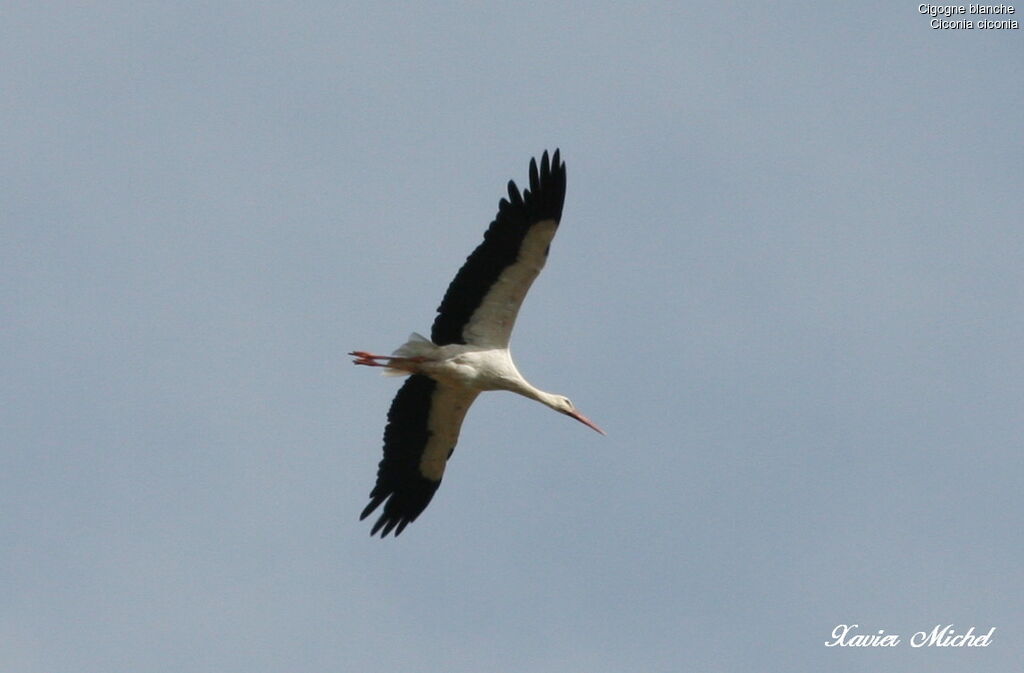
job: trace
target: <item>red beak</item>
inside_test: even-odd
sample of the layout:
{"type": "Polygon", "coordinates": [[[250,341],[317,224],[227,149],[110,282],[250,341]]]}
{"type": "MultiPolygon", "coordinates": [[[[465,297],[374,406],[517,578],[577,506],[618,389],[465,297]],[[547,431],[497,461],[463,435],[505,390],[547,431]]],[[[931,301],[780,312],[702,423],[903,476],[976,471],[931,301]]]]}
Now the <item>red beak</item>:
{"type": "Polygon", "coordinates": [[[586,417],[582,414],[577,411],[573,411],[568,413],[568,415],[584,424],[603,435],[608,434],[586,417]]]}

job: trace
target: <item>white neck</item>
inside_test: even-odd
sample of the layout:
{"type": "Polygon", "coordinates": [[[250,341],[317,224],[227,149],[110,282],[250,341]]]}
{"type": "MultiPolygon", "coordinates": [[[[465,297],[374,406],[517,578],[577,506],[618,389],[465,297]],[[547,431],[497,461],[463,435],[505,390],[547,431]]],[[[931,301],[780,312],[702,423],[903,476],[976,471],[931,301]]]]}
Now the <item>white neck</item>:
{"type": "Polygon", "coordinates": [[[535,387],[524,379],[519,379],[511,390],[519,394],[542,403],[549,407],[561,411],[556,405],[561,400],[560,396],[546,392],[535,387]]]}

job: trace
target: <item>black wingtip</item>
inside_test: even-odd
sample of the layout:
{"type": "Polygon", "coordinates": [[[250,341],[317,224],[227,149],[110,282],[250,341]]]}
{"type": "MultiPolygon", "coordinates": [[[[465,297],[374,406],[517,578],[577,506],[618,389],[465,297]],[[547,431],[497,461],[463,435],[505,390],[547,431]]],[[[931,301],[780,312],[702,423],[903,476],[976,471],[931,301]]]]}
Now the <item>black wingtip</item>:
{"type": "Polygon", "coordinates": [[[560,149],[556,148],[549,158],[549,153],[546,149],[542,154],[541,161],[541,173],[543,174],[547,172],[559,171],[564,165],[561,160],[560,153],[560,149]]]}
{"type": "MultiPolygon", "coordinates": [[[[392,532],[397,537],[416,516],[408,517],[393,511],[388,511],[389,507],[385,506],[384,510],[371,529],[370,534],[371,538],[379,533],[382,539],[392,532]]],[[[364,508],[358,520],[362,521],[375,511],[379,506],[387,500],[388,496],[375,496],[371,494],[371,502],[364,508]]]]}
{"type": "Polygon", "coordinates": [[[404,519],[389,517],[386,514],[381,516],[371,529],[370,537],[375,536],[380,530],[380,538],[383,539],[393,532],[395,538],[401,533],[410,521],[408,519],[404,519]]]}
{"type": "Polygon", "coordinates": [[[514,206],[521,207],[523,204],[523,199],[517,186],[513,180],[509,180],[507,188],[510,204],[514,206]]]}
{"type": "Polygon", "coordinates": [[[361,521],[367,518],[383,502],[385,498],[372,495],[371,493],[371,501],[360,514],[359,519],[361,521]]]}

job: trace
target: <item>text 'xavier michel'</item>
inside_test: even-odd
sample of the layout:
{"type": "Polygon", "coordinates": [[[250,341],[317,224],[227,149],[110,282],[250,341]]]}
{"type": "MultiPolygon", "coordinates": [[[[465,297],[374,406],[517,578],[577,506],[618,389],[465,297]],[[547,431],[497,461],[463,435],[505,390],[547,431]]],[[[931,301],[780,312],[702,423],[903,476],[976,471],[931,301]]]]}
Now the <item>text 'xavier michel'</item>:
{"type": "MultiPolygon", "coordinates": [[[[971,626],[966,632],[957,633],[952,624],[944,626],[939,624],[929,631],[920,631],[913,634],[909,640],[911,647],[986,647],[991,644],[996,627],[991,627],[985,634],[975,633],[975,627],[971,626]]],[[[882,628],[875,634],[854,633],[859,628],[859,624],[838,624],[832,632],[832,640],[824,642],[826,647],[895,647],[901,645],[903,641],[902,636],[894,633],[886,634],[882,628]]]]}

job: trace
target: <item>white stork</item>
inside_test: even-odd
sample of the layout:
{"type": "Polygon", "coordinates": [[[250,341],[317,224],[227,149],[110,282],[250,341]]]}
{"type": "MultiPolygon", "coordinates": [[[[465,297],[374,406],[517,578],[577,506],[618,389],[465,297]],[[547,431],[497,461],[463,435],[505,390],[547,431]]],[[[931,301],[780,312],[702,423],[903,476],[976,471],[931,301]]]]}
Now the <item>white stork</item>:
{"type": "Polygon", "coordinates": [[[386,367],[385,374],[410,375],[392,401],[384,434],[384,453],[368,506],[360,513],[363,520],[383,503],[383,512],[372,528],[371,536],[381,530],[381,538],[393,531],[396,536],[423,512],[440,484],[445,467],[455,447],[465,414],[479,393],[488,390],[508,390],[540,402],[604,434],[598,426],[581,414],[567,397],[545,392],[531,385],[517,370],[508,351],[511,331],[525,295],[543,267],[560,220],[566,190],[566,172],[557,148],[550,161],[545,150],[539,166],[531,159],[528,189],[521,194],[513,181],[508,182],[508,198],[500,201],[497,216],[486,231],[483,242],[474,250],[450,284],[433,323],[430,341],[416,333],[389,357],[361,351],[350,352],[356,365],[386,367]]]}

